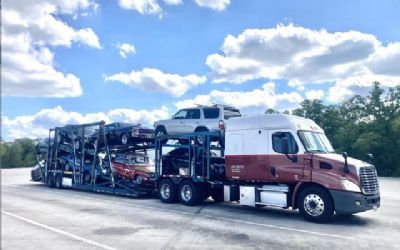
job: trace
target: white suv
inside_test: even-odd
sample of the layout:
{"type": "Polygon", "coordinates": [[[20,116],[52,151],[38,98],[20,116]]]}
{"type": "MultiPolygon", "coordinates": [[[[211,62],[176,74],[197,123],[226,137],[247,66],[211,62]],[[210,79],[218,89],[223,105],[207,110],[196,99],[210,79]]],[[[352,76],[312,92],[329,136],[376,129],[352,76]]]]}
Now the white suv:
{"type": "Polygon", "coordinates": [[[200,106],[192,108],[188,108],[179,110],[171,119],[167,120],[163,120],[159,121],[154,124],[155,128],[155,135],[157,136],[169,134],[174,134],[211,131],[220,131],[224,132],[225,127],[224,122],[226,120],[235,117],[240,117],[241,115],[239,110],[233,107],[220,105],[214,105],[212,106],[200,106]]]}

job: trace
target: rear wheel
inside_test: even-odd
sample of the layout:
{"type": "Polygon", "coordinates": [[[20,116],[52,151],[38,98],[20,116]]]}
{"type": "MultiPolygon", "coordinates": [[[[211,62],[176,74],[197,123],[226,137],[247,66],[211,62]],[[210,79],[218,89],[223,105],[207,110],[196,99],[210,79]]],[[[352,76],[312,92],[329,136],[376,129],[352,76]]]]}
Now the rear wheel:
{"type": "Polygon", "coordinates": [[[186,180],[181,183],[179,190],[179,196],[180,202],[184,205],[193,206],[191,205],[196,205],[202,202],[204,198],[204,189],[202,185],[196,184],[191,181],[187,180],[186,180]]]}
{"type": "Polygon", "coordinates": [[[160,182],[158,193],[159,193],[159,198],[162,202],[167,203],[173,203],[177,201],[177,188],[175,184],[170,180],[169,179],[165,179],[160,182]]]}
{"type": "MultiPolygon", "coordinates": [[[[155,131],[155,135],[156,137],[158,136],[162,136],[167,135],[167,133],[164,127],[159,127],[161,126],[157,127],[155,131]]],[[[162,141],[161,139],[161,143],[164,144],[168,141],[167,139],[163,139],[162,141]]]]}
{"type": "MultiPolygon", "coordinates": [[[[195,141],[196,144],[198,145],[202,145],[204,144],[206,140],[206,136],[196,136],[195,141]]],[[[197,132],[208,132],[208,129],[206,128],[200,127],[202,128],[198,128],[194,131],[197,132]]]]}
{"type": "Polygon", "coordinates": [[[326,222],[332,219],[334,212],[334,205],[332,200],[328,192],[322,188],[316,187],[309,187],[300,192],[299,198],[299,209],[301,214],[308,220],[315,222],[321,223],[326,222]]]}

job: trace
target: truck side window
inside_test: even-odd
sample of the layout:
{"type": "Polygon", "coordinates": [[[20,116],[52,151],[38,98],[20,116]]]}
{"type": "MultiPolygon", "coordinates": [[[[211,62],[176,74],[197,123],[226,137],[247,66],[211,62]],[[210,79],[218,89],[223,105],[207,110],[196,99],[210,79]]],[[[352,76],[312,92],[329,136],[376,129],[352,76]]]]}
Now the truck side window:
{"type": "Polygon", "coordinates": [[[283,141],[286,138],[288,142],[288,153],[290,154],[294,154],[298,153],[298,146],[293,136],[290,132],[277,132],[272,135],[272,138],[273,150],[278,153],[283,153],[282,147],[283,141]]]}

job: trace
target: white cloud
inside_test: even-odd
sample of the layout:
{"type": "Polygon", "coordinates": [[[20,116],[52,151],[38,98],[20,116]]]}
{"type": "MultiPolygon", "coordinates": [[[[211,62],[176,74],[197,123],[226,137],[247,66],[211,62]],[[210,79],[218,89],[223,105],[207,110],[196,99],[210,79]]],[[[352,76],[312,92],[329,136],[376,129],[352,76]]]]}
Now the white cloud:
{"type": "Polygon", "coordinates": [[[353,79],[369,81],[362,84],[372,85],[373,80],[383,80],[390,79],[390,83],[380,82],[385,86],[390,86],[395,82],[400,83],[400,43],[393,43],[385,46],[375,36],[355,31],[329,33],[325,30],[313,30],[289,24],[290,25],[279,25],[274,28],[266,29],[248,29],[237,36],[227,35],[221,48],[222,54],[212,54],[207,57],[206,64],[210,67],[212,80],[215,83],[227,82],[239,84],[249,80],[257,79],[288,80],[289,86],[298,87],[306,84],[329,83],[346,88],[342,93],[354,92],[347,89],[358,84],[353,79]]]}
{"type": "Polygon", "coordinates": [[[7,141],[19,138],[35,138],[48,136],[48,129],[57,126],[63,126],[69,124],[79,124],[95,122],[103,120],[107,123],[112,122],[120,122],[139,123],[150,128],[156,120],[169,118],[169,112],[167,108],[163,106],[159,109],[149,110],[119,109],[114,109],[107,112],[103,112],[84,114],[76,112],[69,112],[64,110],[61,106],[49,109],[44,109],[35,114],[18,116],[14,118],[2,117],[2,123],[3,135],[7,141]]]}
{"type": "Polygon", "coordinates": [[[316,99],[321,100],[324,96],[325,94],[323,90],[310,90],[305,93],[307,99],[313,100],[316,99]]]}
{"type": "Polygon", "coordinates": [[[117,44],[116,46],[119,50],[119,55],[120,53],[121,57],[126,58],[130,54],[135,54],[136,52],[136,50],[133,44],[125,43],[121,43],[123,44],[117,44]]]}
{"type": "Polygon", "coordinates": [[[80,85],[80,80],[74,74],[61,72],[55,65],[54,58],[54,54],[50,48],[57,46],[64,46],[69,47],[74,42],[82,44],[95,48],[101,48],[99,40],[97,36],[91,28],[85,28],[76,30],[68,25],[64,22],[56,18],[57,14],[73,15],[82,10],[86,10],[94,8],[95,4],[90,1],[81,0],[67,1],[61,1],[40,0],[36,1],[7,1],[3,4],[2,11],[2,95],[19,96],[73,97],[82,95],[82,89],[80,85]]]}
{"type": "Polygon", "coordinates": [[[157,69],[149,68],[145,68],[140,71],[133,71],[129,73],[119,73],[109,76],[105,76],[105,81],[116,81],[125,84],[134,88],[138,88],[145,91],[152,92],[161,92],[169,94],[174,97],[178,97],[183,95],[192,87],[205,83],[207,79],[205,76],[199,76],[195,74],[191,74],[183,76],[177,74],[173,74],[165,73],[157,69]]]}
{"type": "Polygon", "coordinates": [[[183,1],[181,0],[163,0],[164,3],[168,5],[179,5],[183,3],[183,1]]]}
{"type": "Polygon", "coordinates": [[[143,15],[146,14],[161,14],[162,10],[156,0],[119,0],[119,3],[118,1],[120,7],[129,10],[134,10],[143,15]]]}
{"type": "Polygon", "coordinates": [[[295,92],[286,93],[276,93],[275,88],[275,83],[270,82],[263,85],[261,89],[256,89],[247,92],[245,91],[224,91],[214,90],[206,95],[199,95],[192,99],[185,100],[176,102],[175,105],[178,109],[194,106],[198,104],[205,105],[216,104],[223,104],[233,106],[240,109],[253,108],[267,108],[288,109],[292,109],[298,106],[303,99],[302,96],[295,92]]]}
{"type": "Polygon", "coordinates": [[[198,6],[202,7],[206,7],[217,11],[221,11],[225,9],[230,3],[230,0],[195,0],[198,6]]]}

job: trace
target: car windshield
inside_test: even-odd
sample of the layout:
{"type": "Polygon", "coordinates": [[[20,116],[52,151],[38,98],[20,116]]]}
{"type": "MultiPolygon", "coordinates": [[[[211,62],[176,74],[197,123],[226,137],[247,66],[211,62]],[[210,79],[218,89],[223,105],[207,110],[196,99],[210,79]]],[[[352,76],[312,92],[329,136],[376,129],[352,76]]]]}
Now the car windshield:
{"type": "Polygon", "coordinates": [[[334,153],[334,150],[325,134],[316,132],[308,131],[299,131],[299,135],[300,139],[304,146],[306,150],[306,151],[310,152],[329,153],[334,153]]]}

